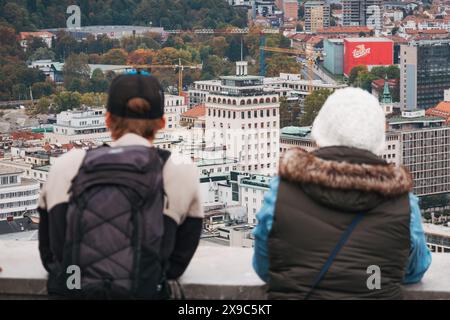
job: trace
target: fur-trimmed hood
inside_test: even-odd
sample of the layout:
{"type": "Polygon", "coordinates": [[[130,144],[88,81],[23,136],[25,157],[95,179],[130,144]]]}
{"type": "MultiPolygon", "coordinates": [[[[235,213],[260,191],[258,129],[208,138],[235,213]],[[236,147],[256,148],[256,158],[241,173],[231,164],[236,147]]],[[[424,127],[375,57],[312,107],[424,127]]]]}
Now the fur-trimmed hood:
{"type": "Polygon", "coordinates": [[[387,163],[368,151],[345,147],[326,147],[309,154],[301,148],[295,148],[287,151],[282,158],[280,164],[280,177],[288,181],[298,183],[308,195],[325,205],[351,211],[366,210],[374,207],[387,198],[397,197],[405,194],[412,190],[413,184],[410,174],[406,168],[387,163]]]}

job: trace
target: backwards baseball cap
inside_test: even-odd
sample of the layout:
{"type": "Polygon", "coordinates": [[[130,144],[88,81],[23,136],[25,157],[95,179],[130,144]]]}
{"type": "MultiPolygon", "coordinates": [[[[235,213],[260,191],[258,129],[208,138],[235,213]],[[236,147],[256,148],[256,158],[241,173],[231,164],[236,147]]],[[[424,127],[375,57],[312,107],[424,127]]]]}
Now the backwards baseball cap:
{"type": "Polygon", "coordinates": [[[164,113],[164,92],[162,87],[158,80],[147,72],[137,71],[133,71],[116,77],[112,82],[109,91],[107,110],[113,115],[125,118],[140,119],[158,119],[163,117],[164,113]],[[145,113],[134,112],[127,107],[129,101],[134,98],[141,98],[147,101],[150,106],[150,110],[145,113]]]}

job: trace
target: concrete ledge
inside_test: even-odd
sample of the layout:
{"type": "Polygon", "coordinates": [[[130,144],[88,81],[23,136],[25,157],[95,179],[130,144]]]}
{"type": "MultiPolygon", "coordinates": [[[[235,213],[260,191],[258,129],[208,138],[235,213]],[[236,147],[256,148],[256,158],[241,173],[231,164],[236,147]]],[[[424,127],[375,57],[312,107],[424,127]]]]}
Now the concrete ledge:
{"type": "MultiPolygon", "coordinates": [[[[261,300],[266,298],[264,284],[253,271],[251,266],[252,250],[243,248],[215,247],[200,246],[192,262],[180,281],[187,299],[230,299],[243,300],[250,299],[261,300]]],[[[3,270],[0,274],[0,299],[46,299],[46,272],[41,265],[36,241],[0,241],[0,265],[3,270]]],[[[405,295],[407,299],[450,299],[450,254],[434,254],[432,266],[425,276],[422,282],[411,286],[405,286],[405,295]]]]}

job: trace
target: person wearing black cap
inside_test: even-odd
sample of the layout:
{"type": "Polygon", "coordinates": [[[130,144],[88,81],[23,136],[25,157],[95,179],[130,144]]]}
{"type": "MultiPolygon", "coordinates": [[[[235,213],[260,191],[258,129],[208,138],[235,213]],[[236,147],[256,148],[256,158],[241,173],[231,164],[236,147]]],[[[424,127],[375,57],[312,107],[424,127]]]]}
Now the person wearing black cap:
{"type": "Polygon", "coordinates": [[[145,298],[154,299],[167,298],[167,280],[176,279],[184,273],[198,245],[202,226],[203,214],[200,196],[198,171],[191,159],[178,156],[156,148],[152,144],[157,132],[165,126],[164,111],[164,92],[157,79],[147,74],[135,73],[118,76],[110,86],[105,122],[111,133],[113,142],[109,145],[88,151],[75,149],[58,158],[50,170],[47,181],[42,189],[38,210],[40,214],[39,247],[43,265],[49,273],[48,294],[73,297],[92,298],[145,298]],[[72,280],[66,269],[72,265],[80,266],[81,279],[69,285],[72,280]]]}

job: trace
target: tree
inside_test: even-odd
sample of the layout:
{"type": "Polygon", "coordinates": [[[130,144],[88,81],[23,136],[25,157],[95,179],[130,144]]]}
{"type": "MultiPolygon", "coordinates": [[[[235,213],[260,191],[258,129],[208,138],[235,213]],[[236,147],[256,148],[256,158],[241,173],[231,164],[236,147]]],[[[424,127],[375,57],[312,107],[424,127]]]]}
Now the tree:
{"type": "Polygon", "coordinates": [[[81,100],[80,101],[82,105],[93,107],[101,107],[106,105],[107,99],[107,95],[104,93],[95,93],[89,92],[91,93],[86,93],[81,96],[81,100]]]}
{"type": "Polygon", "coordinates": [[[140,65],[145,64],[152,64],[157,54],[158,53],[153,50],[147,49],[139,49],[129,53],[127,62],[130,64],[140,65]]]}
{"type": "Polygon", "coordinates": [[[280,126],[281,128],[289,126],[295,126],[299,125],[298,119],[301,113],[301,108],[299,103],[297,102],[293,104],[289,103],[285,97],[281,97],[283,98],[280,98],[280,126]]]}
{"type": "Polygon", "coordinates": [[[74,53],[78,53],[79,51],[79,46],[77,41],[68,33],[63,31],[60,31],[56,33],[56,40],[54,43],[54,51],[58,60],[64,60],[72,54],[74,53]]]}
{"type": "Polygon", "coordinates": [[[312,92],[309,96],[307,96],[305,100],[305,104],[304,108],[305,112],[301,119],[300,124],[303,126],[311,126],[322,107],[325,102],[331,94],[332,92],[326,89],[321,89],[312,92]]]}
{"type": "Polygon", "coordinates": [[[364,72],[368,72],[368,71],[367,67],[363,65],[358,65],[360,66],[356,66],[351,70],[348,81],[350,85],[356,84],[355,83],[360,73],[364,72]]]}
{"type": "Polygon", "coordinates": [[[52,50],[47,47],[42,47],[37,49],[31,54],[30,59],[31,61],[42,60],[54,60],[55,58],[55,54],[52,50]]]}
{"type": "Polygon", "coordinates": [[[51,99],[47,97],[43,97],[41,98],[40,98],[35,107],[35,113],[40,114],[47,114],[49,110],[49,108],[51,104],[51,99]]]}
{"type": "Polygon", "coordinates": [[[104,74],[101,69],[95,69],[93,72],[90,82],[90,90],[93,92],[106,92],[109,86],[109,82],[106,79],[104,74]]]}
{"type": "Polygon", "coordinates": [[[299,73],[300,65],[296,62],[294,57],[283,55],[285,54],[273,54],[270,58],[266,59],[267,67],[267,76],[270,77],[277,76],[281,73],[299,73]]]}
{"type": "Polygon", "coordinates": [[[72,91],[84,91],[89,81],[90,75],[90,68],[88,64],[88,56],[85,54],[71,54],[66,60],[63,69],[64,83],[65,89],[72,91]]]}
{"type": "Polygon", "coordinates": [[[33,53],[40,48],[48,48],[47,44],[46,43],[42,38],[38,37],[29,37],[25,40],[27,41],[26,49],[27,53],[33,54],[31,53],[33,53]]]}
{"type": "Polygon", "coordinates": [[[76,109],[80,107],[81,105],[81,94],[77,92],[63,91],[54,96],[54,102],[57,108],[56,112],[66,111],[64,110],[72,109],[76,109]]]}
{"type": "Polygon", "coordinates": [[[107,64],[118,65],[122,65],[126,64],[128,54],[125,50],[121,49],[112,49],[105,53],[102,57],[102,63],[107,64]]]}
{"type": "Polygon", "coordinates": [[[38,98],[46,96],[49,96],[54,93],[55,89],[55,84],[51,82],[47,81],[45,82],[37,82],[32,85],[32,89],[33,95],[34,98],[38,98]]]}

